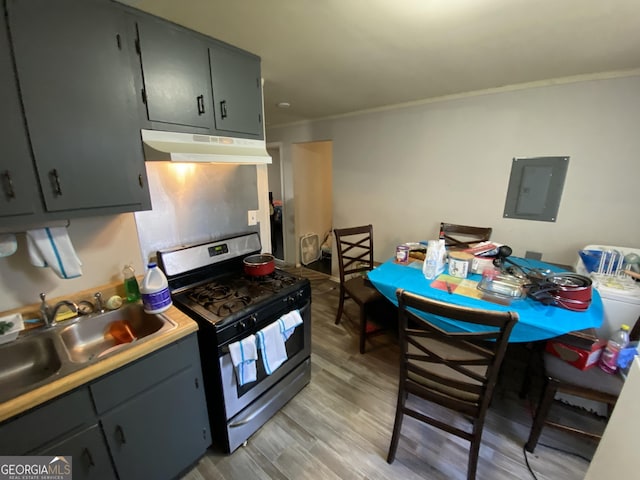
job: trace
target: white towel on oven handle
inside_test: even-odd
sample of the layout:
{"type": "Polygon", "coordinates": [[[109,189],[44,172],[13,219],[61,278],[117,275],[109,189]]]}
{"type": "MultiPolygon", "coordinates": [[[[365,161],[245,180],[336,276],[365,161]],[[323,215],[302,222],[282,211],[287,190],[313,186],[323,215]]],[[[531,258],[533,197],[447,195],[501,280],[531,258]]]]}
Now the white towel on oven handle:
{"type": "Polygon", "coordinates": [[[245,338],[235,343],[229,344],[229,350],[239,386],[243,386],[244,384],[256,381],[257,377],[256,362],[257,358],[257,352],[256,339],[255,335],[250,335],[245,338]]]}
{"type": "Polygon", "coordinates": [[[303,323],[299,310],[294,310],[282,316],[279,320],[281,328],[281,333],[285,342],[286,342],[293,333],[296,327],[303,323]]]}
{"type": "Polygon", "coordinates": [[[288,359],[284,339],[281,330],[281,326],[279,321],[275,321],[258,332],[259,347],[262,351],[262,357],[265,371],[269,376],[278,368],[288,359]]]}

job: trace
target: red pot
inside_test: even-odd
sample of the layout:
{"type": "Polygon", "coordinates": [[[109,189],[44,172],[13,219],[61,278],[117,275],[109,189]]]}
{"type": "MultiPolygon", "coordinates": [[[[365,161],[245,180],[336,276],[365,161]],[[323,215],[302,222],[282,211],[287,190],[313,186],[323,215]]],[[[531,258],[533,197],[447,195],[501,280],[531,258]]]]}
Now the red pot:
{"type": "Polygon", "coordinates": [[[563,307],[570,310],[581,311],[586,310],[590,305],[592,298],[592,280],[588,277],[571,273],[561,273],[563,274],[551,275],[548,279],[558,287],[552,292],[552,296],[559,306],[563,307]]]}
{"type": "Polygon", "coordinates": [[[244,258],[243,262],[244,272],[249,276],[265,276],[271,274],[275,269],[275,260],[273,255],[269,254],[256,254],[244,258]]]}

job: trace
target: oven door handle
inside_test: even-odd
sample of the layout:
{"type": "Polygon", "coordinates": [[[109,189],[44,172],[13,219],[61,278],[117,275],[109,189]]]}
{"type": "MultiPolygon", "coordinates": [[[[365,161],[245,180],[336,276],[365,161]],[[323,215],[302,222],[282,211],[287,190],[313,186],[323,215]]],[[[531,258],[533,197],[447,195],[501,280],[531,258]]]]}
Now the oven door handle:
{"type": "Polygon", "coordinates": [[[229,428],[236,428],[241,427],[249,423],[255,419],[269,404],[265,404],[260,408],[252,412],[251,413],[251,414],[244,418],[240,419],[238,421],[229,424],[229,428]]]}
{"type": "MultiPolygon", "coordinates": [[[[310,375],[307,370],[298,370],[294,377],[289,376],[289,383],[277,391],[275,395],[260,405],[260,407],[255,410],[248,413],[246,417],[238,419],[232,423],[228,423],[228,428],[239,428],[251,422],[265,411],[272,407],[273,404],[278,404],[280,398],[298,391],[294,385],[300,385],[299,381],[303,381],[305,375],[310,375]]],[[[304,361],[309,363],[309,369],[310,367],[310,360],[308,359],[304,361]]]]}

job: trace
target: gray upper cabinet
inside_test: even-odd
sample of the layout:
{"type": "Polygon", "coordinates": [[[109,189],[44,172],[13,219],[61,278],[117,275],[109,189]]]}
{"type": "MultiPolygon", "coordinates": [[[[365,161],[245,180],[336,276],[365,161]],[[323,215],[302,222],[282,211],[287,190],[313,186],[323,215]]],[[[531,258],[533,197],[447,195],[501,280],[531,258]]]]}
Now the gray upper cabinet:
{"type": "Polygon", "coordinates": [[[27,125],[46,212],[65,212],[65,217],[139,210],[151,208],[139,130],[139,121],[132,58],[127,45],[132,44],[134,32],[128,26],[126,14],[109,1],[95,0],[8,0],[6,4],[17,73],[27,125]]]}
{"type": "Polygon", "coordinates": [[[0,21],[0,106],[0,119],[2,127],[0,133],[0,141],[4,150],[0,156],[0,217],[18,215],[29,215],[35,213],[40,202],[39,189],[29,147],[28,139],[18,92],[17,82],[15,77],[6,23],[4,17],[0,21]]]}
{"type": "Polygon", "coordinates": [[[211,83],[209,69],[207,46],[198,35],[173,24],[148,16],[140,16],[137,21],[139,51],[144,87],[143,100],[146,105],[147,118],[155,129],[176,129],[170,125],[159,125],[156,123],[179,125],[202,129],[204,133],[208,133],[213,125],[211,83]]]}
{"type": "Polygon", "coordinates": [[[215,117],[215,129],[220,132],[247,134],[251,136],[262,138],[263,134],[262,117],[262,106],[260,62],[260,58],[251,54],[224,45],[212,44],[209,48],[215,117]]]}
{"type": "Polygon", "coordinates": [[[162,19],[131,9],[137,28],[137,49],[140,67],[139,77],[142,123],[143,128],[161,130],[263,139],[261,70],[259,57],[162,19]]]}

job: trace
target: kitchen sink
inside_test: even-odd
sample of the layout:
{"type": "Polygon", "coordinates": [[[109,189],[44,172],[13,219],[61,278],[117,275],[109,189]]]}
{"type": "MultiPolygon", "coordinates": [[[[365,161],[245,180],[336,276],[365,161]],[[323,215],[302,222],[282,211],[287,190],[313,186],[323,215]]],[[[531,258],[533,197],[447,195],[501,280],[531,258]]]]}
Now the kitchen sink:
{"type": "Polygon", "coordinates": [[[146,314],[140,305],[133,305],[117,310],[81,317],[72,324],[61,330],[59,335],[71,361],[77,363],[85,363],[102,358],[110,354],[123,349],[151,335],[175,328],[176,324],[163,315],[155,314],[146,314]],[[124,340],[115,333],[124,326],[130,338],[124,340]],[[121,328],[114,331],[116,326],[121,328]]]}
{"type": "Polygon", "coordinates": [[[0,402],[15,396],[15,392],[21,392],[29,390],[42,383],[61,369],[62,361],[55,347],[54,339],[47,335],[30,337],[4,345],[0,349],[0,402]]]}
{"type": "Polygon", "coordinates": [[[177,324],[161,314],[145,314],[141,304],[131,304],[117,310],[77,317],[57,324],[48,328],[40,328],[25,332],[12,342],[0,345],[0,403],[26,393],[84,368],[90,364],[147,340],[159,334],[177,328],[177,324]],[[113,329],[114,325],[121,326],[126,325],[126,332],[131,336],[124,338],[113,329]]]}

